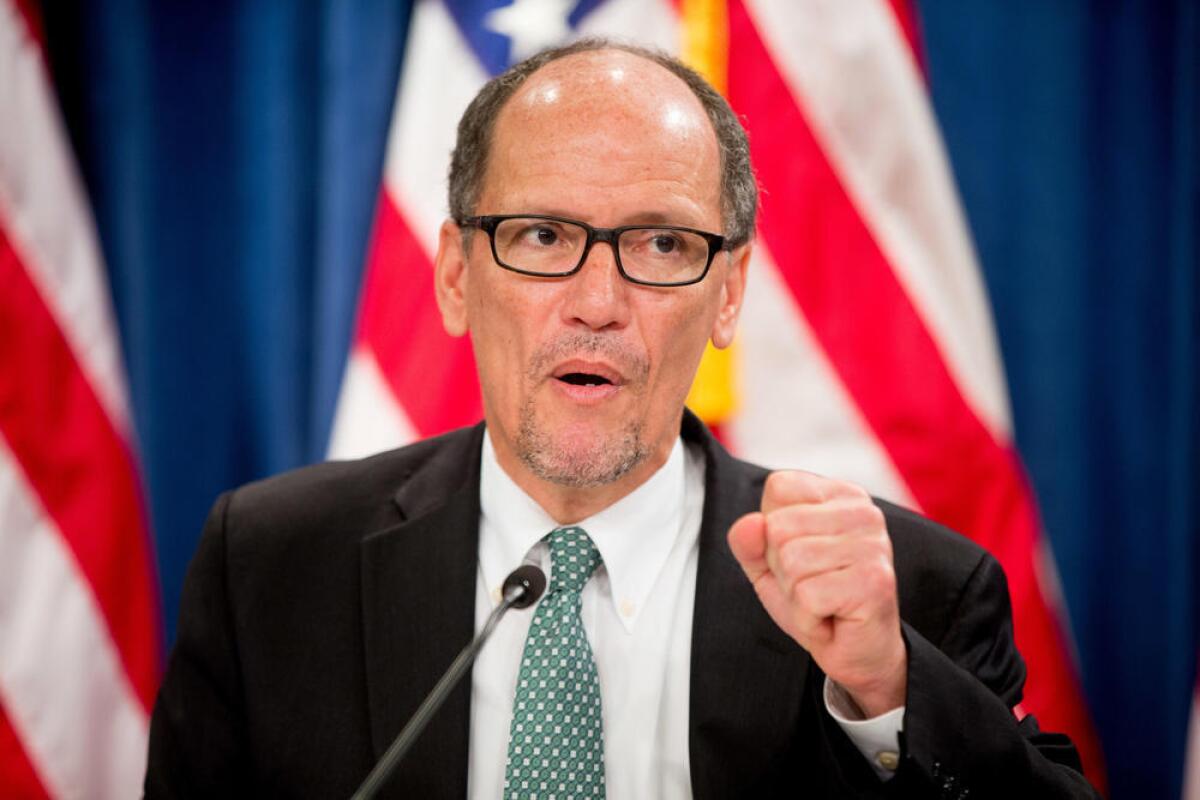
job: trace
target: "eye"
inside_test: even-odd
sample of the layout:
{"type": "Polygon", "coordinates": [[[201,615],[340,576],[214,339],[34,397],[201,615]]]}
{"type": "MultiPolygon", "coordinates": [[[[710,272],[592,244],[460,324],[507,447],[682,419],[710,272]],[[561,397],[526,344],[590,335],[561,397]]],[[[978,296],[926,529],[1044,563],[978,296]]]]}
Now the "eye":
{"type": "Polygon", "coordinates": [[[675,253],[679,248],[679,241],[673,236],[661,233],[652,238],[652,245],[656,253],[665,255],[675,253]]]}
{"type": "Polygon", "coordinates": [[[554,244],[559,238],[557,232],[547,227],[540,227],[533,230],[533,236],[537,243],[546,246],[554,244]]]}

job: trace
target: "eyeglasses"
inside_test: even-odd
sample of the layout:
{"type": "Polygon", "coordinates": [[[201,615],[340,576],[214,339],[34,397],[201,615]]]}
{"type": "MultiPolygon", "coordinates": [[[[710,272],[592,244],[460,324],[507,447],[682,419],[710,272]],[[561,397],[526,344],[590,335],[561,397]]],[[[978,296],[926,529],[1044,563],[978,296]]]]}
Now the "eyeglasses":
{"type": "Polygon", "coordinates": [[[596,228],[579,221],[545,215],[489,215],[468,217],[457,221],[460,226],[476,228],[488,233],[494,258],[498,265],[513,272],[538,277],[566,277],[579,272],[595,242],[604,242],[612,246],[618,271],[624,279],[636,284],[664,287],[682,286],[697,283],[706,276],[715,254],[726,247],[724,236],[690,228],[669,225],[596,228]]]}

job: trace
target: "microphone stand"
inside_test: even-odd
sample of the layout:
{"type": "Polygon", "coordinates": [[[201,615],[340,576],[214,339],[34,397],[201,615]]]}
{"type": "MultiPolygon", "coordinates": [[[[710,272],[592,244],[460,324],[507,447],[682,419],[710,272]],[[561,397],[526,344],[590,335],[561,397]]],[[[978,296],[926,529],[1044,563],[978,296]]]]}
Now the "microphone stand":
{"type": "Polygon", "coordinates": [[[531,564],[517,568],[506,579],[501,603],[492,611],[479,634],[462,650],[350,800],[367,800],[374,798],[397,765],[411,747],[473,662],[503,615],[512,608],[526,608],[538,599],[545,587],[545,577],[541,570],[531,564]]]}

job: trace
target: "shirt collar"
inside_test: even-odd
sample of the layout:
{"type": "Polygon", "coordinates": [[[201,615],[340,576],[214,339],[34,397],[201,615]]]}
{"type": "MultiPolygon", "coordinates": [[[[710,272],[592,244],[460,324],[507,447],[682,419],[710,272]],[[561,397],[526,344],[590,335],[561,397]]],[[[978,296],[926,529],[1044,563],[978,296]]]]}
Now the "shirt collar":
{"type": "MultiPolygon", "coordinates": [[[[596,514],[575,524],[585,529],[601,554],[614,610],[627,632],[631,632],[682,528],[686,489],[684,447],[678,437],[664,465],[632,492],[596,514]]],[[[488,590],[494,590],[510,570],[521,564],[540,541],[559,524],[510,478],[497,461],[489,430],[483,440],[480,481],[481,524],[480,563],[488,590]]]]}

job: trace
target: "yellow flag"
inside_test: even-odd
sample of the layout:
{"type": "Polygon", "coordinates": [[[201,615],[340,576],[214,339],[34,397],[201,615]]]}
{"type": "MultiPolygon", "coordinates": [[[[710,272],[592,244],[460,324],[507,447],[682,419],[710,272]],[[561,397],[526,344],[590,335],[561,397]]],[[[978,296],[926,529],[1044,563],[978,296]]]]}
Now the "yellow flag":
{"type": "MultiPolygon", "coordinates": [[[[728,52],[728,26],[726,0],[683,0],[681,6],[682,36],[681,59],[706,78],[718,91],[725,92],[727,84],[728,52]]],[[[731,417],[737,406],[736,377],[736,344],[721,351],[709,343],[687,399],[687,405],[708,424],[721,424],[731,417]]]]}

